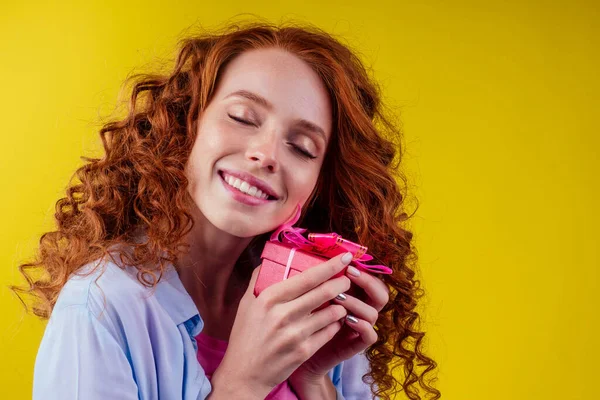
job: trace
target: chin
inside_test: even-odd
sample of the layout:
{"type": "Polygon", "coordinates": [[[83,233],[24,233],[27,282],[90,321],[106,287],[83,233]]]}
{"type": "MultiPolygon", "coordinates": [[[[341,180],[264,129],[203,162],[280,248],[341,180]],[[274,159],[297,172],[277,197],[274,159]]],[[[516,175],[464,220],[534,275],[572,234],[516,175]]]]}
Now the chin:
{"type": "Polygon", "coordinates": [[[265,233],[275,229],[278,225],[271,227],[265,225],[265,220],[263,219],[259,221],[252,217],[234,212],[232,212],[227,215],[215,215],[214,218],[210,218],[210,214],[205,214],[209,222],[220,230],[234,236],[242,238],[251,238],[265,233]]]}
{"type": "Polygon", "coordinates": [[[254,226],[246,226],[243,224],[237,223],[239,224],[232,224],[222,228],[222,230],[234,236],[242,238],[249,238],[257,236],[265,232],[259,230],[254,226]]]}
{"type": "Polygon", "coordinates": [[[289,214],[294,210],[289,210],[282,214],[282,210],[263,210],[260,212],[245,212],[242,210],[226,206],[226,202],[214,198],[210,200],[203,195],[195,201],[200,219],[204,219],[208,223],[216,228],[233,236],[241,238],[249,238],[261,235],[274,230],[290,217],[285,214],[289,214]]]}

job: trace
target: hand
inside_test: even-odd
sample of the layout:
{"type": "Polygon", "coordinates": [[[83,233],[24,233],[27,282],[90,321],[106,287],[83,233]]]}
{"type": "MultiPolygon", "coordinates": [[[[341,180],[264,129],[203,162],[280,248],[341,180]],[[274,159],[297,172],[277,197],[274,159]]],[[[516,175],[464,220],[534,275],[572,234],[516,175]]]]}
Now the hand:
{"type": "Polygon", "coordinates": [[[254,270],[247,290],[240,302],[225,355],[220,365],[213,375],[212,381],[216,388],[220,385],[244,387],[249,395],[264,398],[275,386],[289,378],[292,373],[335,335],[342,327],[341,321],[347,314],[345,307],[334,304],[312,313],[317,308],[350,288],[351,280],[346,276],[330,279],[341,271],[348,265],[341,260],[343,255],[339,255],[302,273],[268,287],[256,298],[253,292],[259,269],[254,270]]]}
{"type": "MultiPolygon", "coordinates": [[[[346,274],[356,286],[362,289],[357,296],[346,294],[346,300],[333,299],[335,302],[344,306],[350,315],[354,316],[359,321],[355,323],[346,320],[343,328],[328,342],[296,370],[290,378],[291,381],[304,383],[317,382],[331,369],[341,362],[364,350],[376,342],[378,336],[373,328],[378,318],[379,313],[389,300],[389,290],[386,284],[380,279],[364,271],[359,271],[360,276],[351,275],[348,270],[355,268],[351,266],[347,269],[346,274]]],[[[360,291],[352,290],[352,294],[360,291]]],[[[351,289],[356,289],[354,285],[351,289]]]]}

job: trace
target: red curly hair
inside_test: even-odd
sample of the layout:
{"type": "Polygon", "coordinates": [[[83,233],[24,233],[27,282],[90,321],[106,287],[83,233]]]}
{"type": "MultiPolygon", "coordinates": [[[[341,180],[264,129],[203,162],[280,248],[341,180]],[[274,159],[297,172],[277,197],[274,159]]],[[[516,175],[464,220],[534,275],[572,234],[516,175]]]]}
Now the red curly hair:
{"type": "MultiPolygon", "coordinates": [[[[188,37],[182,40],[174,67],[169,74],[137,74],[130,78],[133,84],[126,115],[103,125],[100,134],[105,154],[101,159],[83,157],[84,165],[77,169],[64,197],[56,202],[56,230],[41,235],[38,253],[33,261],[18,266],[28,284],[10,287],[29,311],[22,295],[32,295],[35,301],[31,308],[34,314],[45,319],[49,318],[61,290],[71,275],[84,265],[105,256],[113,245],[126,245],[135,251],[119,255],[137,269],[139,282],[155,288],[168,262],[177,262],[177,255],[186,244],[182,239],[193,227],[184,168],[194,142],[198,117],[208,105],[223,69],[234,57],[247,50],[270,47],[286,50],[308,63],[321,78],[330,95],[333,113],[333,131],[329,150],[314,192],[303,210],[300,225],[314,232],[334,232],[368,247],[376,262],[389,266],[394,273],[380,276],[390,289],[390,300],[381,313],[375,326],[378,341],[364,352],[372,369],[364,377],[375,395],[387,400],[392,389],[397,392],[397,381],[391,370],[391,363],[403,365],[402,389],[409,399],[422,399],[417,383],[434,400],[442,396],[426,377],[438,364],[422,352],[424,333],[419,330],[420,317],[415,309],[423,291],[415,278],[417,258],[410,231],[406,229],[405,195],[406,179],[399,169],[401,157],[401,128],[384,114],[379,88],[369,77],[358,57],[345,45],[331,35],[315,27],[251,22],[231,25],[222,31],[188,37]],[[136,229],[143,229],[148,237],[145,243],[136,242],[136,229]]],[[[236,272],[248,275],[260,262],[260,254],[271,231],[254,238],[236,264],[236,272]]]]}

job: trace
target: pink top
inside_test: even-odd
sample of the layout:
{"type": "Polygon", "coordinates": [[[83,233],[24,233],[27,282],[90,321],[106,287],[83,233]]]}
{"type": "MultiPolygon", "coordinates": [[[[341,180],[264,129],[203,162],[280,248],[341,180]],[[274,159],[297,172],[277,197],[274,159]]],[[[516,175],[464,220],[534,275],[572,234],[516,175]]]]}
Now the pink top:
{"type": "MultiPolygon", "coordinates": [[[[197,359],[203,368],[208,379],[211,380],[214,372],[220,364],[225,354],[227,348],[228,342],[208,336],[201,332],[195,337],[198,345],[197,359]]],[[[273,389],[265,398],[265,400],[298,400],[298,398],[286,380],[273,388],[273,389]]]]}

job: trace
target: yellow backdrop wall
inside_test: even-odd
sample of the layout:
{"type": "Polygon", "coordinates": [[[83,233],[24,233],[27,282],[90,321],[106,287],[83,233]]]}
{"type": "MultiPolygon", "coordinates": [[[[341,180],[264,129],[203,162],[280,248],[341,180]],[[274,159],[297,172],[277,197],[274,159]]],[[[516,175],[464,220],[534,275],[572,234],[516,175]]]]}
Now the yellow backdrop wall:
{"type": "Polygon", "coordinates": [[[181,31],[197,22],[209,28],[241,12],[250,12],[275,22],[291,18],[308,21],[348,39],[373,69],[389,102],[401,113],[406,139],[406,166],[414,198],[421,204],[413,221],[425,290],[423,321],[430,355],[439,362],[439,388],[446,399],[595,399],[595,367],[599,354],[598,222],[599,81],[599,10],[597,2],[479,2],[462,0],[410,2],[308,1],[296,8],[268,1],[231,2],[93,0],[77,5],[51,5],[47,2],[3,5],[0,15],[1,142],[0,151],[0,313],[0,385],[5,399],[31,398],[32,368],[45,323],[24,314],[21,306],[6,286],[21,281],[15,266],[32,255],[41,233],[52,228],[54,205],[80,161],[79,156],[99,152],[96,118],[112,111],[120,84],[128,73],[158,57],[169,56],[181,31]]]}

